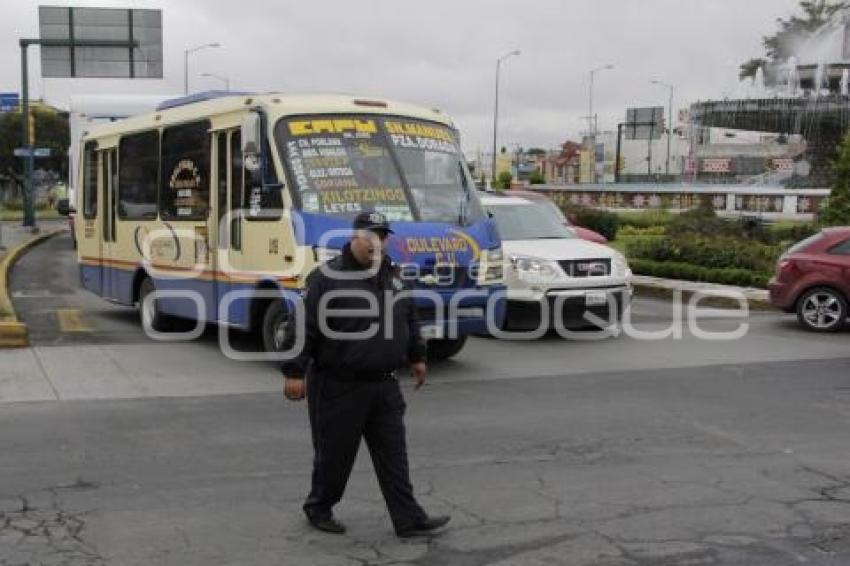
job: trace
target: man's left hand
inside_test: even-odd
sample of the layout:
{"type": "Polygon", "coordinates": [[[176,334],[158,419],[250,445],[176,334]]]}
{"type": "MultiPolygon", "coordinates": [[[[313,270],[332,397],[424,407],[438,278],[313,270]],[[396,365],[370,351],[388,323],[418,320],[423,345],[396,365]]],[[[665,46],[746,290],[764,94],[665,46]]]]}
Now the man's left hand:
{"type": "Polygon", "coordinates": [[[421,361],[419,362],[415,362],[410,365],[411,374],[414,378],[416,382],[415,387],[417,390],[423,386],[426,380],[427,368],[426,362],[421,361]]]}

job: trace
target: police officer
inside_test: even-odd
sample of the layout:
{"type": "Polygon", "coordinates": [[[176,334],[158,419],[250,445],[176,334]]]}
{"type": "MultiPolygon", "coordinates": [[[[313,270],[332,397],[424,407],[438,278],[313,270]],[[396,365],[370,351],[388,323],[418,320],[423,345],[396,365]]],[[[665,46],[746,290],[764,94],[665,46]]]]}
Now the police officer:
{"type": "MultiPolygon", "coordinates": [[[[306,336],[299,355],[281,366],[285,378],[284,395],[291,400],[307,399],[314,450],[312,486],[303,508],[310,524],[327,533],[345,533],[345,526],[334,518],[332,509],[341,499],[356,458],[361,438],[365,439],[395,531],[401,537],[431,534],[449,521],[449,516],[428,516],[415,499],[410,481],[403,416],[406,406],[396,375],[396,370],[408,366],[418,388],[424,384],[426,375],[425,346],[420,335],[414,306],[384,248],[391,229],[382,213],[360,213],[353,222],[354,233],[340,255],[311,272],[307,279],[304,311],[306,336]],[[357,316],[345,315],[344,310],[359,309],[357,316]]],[[[289,345],[293,346],[295,339],[290,333],[289,345]]]]}

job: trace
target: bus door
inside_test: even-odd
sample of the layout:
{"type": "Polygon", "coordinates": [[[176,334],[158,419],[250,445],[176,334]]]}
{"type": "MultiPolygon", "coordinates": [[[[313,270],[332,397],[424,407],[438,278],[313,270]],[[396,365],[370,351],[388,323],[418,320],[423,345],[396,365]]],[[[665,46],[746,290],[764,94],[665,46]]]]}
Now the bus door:
{"type": "Polygon", "coordinates": [[[101,178],[101,168],[99,164],[100,152],[96,152],[97,142],[89,141],[83,147],[81,172],[82,176],[79,213],[75,219],[75,229],[77,234],[78,254],[82,260],[81,283],[84,288],[98,295],[103,295],[103,284],[105,266],[102,261],[103,257],[102,251],[103,241],[101,220],[105,213],[103,202],[104,183],[101,178]]]}
{"type": "Polygon", "coordinates": [[[120,271],[114,262],[108,261],[117,257],[116,219],[117,181],[117,158],[115,148],[100,150],[99,155],[101,190],[103,209],[101,225],[102,242],[101,255],[104,267],[102,271],[102,296],[117,299],[119,294],[119,287],[118,280],[120,271]]]}
{"type": "MultiPolygon", "coordinates": [[[[214,268],[215,307],[217,315],[218,306],[229,291],[241,288],[239,284],[243,278],[244,261],[242,249],[242,230],[243,222],[241,211],[244,172],[243,174],[240,129],[235,129],[224,132],[216,132],[215,142],[217,150],[216,235],[211,245],[216,245],[216,264],[214,268]]],[[[232,305],[236,308],[247,301],[237,301],[232,305]]],[[[233,318],[235,308],[231,310],[231,315],[228,320],[233,318]]]]}

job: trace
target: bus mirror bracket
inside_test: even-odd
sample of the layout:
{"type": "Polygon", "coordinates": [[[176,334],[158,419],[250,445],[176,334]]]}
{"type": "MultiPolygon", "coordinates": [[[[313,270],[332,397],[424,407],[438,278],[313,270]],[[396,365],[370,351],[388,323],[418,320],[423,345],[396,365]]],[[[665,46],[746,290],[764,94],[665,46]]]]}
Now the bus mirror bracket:
{"type": "Polygon", "coordinates": [[[241,125],[241,147],[243,158],[243,162],[245,169],[251,173],[252,177],[261,170],[262,161],[261,157],[262,139],[262,117],[260,113],[255,111],[251,111],[244,116],[241,125]]]}

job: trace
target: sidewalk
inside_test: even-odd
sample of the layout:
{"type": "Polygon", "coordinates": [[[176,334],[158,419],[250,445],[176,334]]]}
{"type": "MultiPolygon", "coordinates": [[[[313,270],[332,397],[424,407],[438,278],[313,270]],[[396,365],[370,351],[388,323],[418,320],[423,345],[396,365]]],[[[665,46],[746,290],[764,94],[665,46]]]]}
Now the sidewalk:
{"type": "Polygon", "coordinates": [[[774,310],[769,299],[769,292],[764,289],[669,279],[648,276],[634,275],[632,281],[636,293],[642,296],[656,296],[662,298],[670,299],[677,293],[681,293],[683,300],[688,301],[696,292],[707,296],[699,301],[699,305],[723,308],[739,308],[740,304],[737,297],[745,297],[751,310],[774,310]]]}
{"type": "Polygon", "coordinates": [[[26,325],[17,320],[7,286],[9,273],[18,257],[25,252],[27,247],[31,244],[47,238],[66,227],[67,223],[63,220],[46,220],[38,224],[39,229],[37,233],[33,233],[32,229],[23,227],[19,221],[0,221],[0,348],[9,347],[24,347],[28,345],[26,325]]]}

